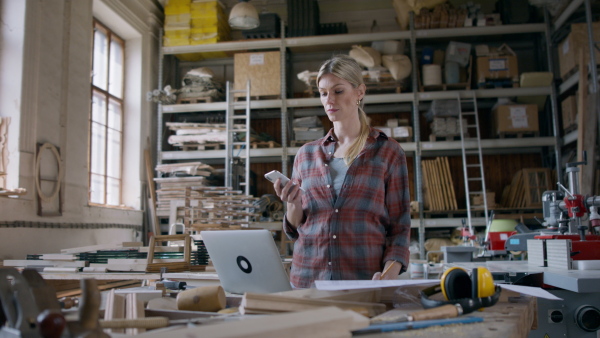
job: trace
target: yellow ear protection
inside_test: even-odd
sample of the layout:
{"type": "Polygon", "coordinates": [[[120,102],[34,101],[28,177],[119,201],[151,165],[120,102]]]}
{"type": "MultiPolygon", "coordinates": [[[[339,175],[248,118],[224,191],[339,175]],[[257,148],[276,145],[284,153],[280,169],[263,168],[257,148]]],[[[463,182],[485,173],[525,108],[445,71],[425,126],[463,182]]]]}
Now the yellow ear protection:
{"type": "Polygon", "coordinates": [[[498,300],[502,289],[494,284],[492,275],[487,268],[483,267],[474,268],[470,277],[465,269],[457,267],[452,267],[444,272],[441,278],[440,284],[425,289],[420,292],[422,305],[426,308],[431,308],[449,304],[460,304],[463,308],[463,313],[469,313],[483,307],[493,306],[498,300]],[[441,292],[445,300],[438,300],[430,299],[429,297],[440,292],[441,292]]]}

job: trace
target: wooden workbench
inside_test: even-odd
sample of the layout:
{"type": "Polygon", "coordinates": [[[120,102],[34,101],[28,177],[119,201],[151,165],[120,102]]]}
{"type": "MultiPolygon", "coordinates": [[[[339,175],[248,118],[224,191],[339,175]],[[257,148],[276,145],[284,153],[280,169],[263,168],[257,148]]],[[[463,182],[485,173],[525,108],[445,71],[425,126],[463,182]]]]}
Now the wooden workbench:
{"type": "MultiPolygon", "coordinates": [[[[477,323],[430,327],[425,329],[391,332],[379,334],[363,335],[360,337],[434,337],[438,338],[461,337],[484,337],[489,338],[496,337],[498,338],[527,337],[530,330],[536,326],[536,297],[522,295],[503,289],[501,297],[498,303],[491,307],[464,316],[482,317],[485,321],[477,323]]],[[[410,304],[405,307],[396,308],[381,315],[378,317],[397,317],[415,311],[422,310],[422,307],[414,304],[410,304]]]]}
{"type": "MultiPolygon", "coordinates": [[[[513,337],[527,337],[531,328],[534,327],[536,315],[536,301],[534,297],[521,295],[504,289],[499,302],[496,305],[464,316],[472,316],[481,317],[485,320],[480,323],[462,324],[432,327],[423,329],[364,335],[360,337],[434,337],[438,338],[455,337],[496,337],[500,338],[513,337]]],[[[418,290],[424,286],[413,286],[409,288],[404,288],[400,294],[397,288],[385,288],[382,293],[382,300],[392,309],[377,317],[398,317],[402,315],[423,309],[418,301],[418,290]]],[[[46,280],[69,280],[85,278],[91,278],[115,280],[134,279],[138,280],[147,279],[158,279],[160,274],[108,273],[89,273],[67,274],[52,273],[54,274],[42,274],[46,280]]],[[[209,285],[219,283],[217,274],[213,272],[196,272],[192,273],[166,273],[163,277],[187,282],[191,285],[198,286],[209,285]]]]}

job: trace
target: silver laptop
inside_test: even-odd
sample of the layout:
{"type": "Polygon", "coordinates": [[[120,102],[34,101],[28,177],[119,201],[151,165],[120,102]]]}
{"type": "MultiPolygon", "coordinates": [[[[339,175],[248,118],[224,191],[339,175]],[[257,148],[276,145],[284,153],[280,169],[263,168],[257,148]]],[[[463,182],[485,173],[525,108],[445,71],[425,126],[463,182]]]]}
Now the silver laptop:
{"type": "Polygon", "coordinates": [[[242,294],[246,292],[263,293],[271,293],[291,290],[289,278],[285,270],[278,250],[270,231],[266,230],[217,230],[213,231],[202,231],[201,236],[218,275],[222,286],[227,293],[242,294]]]}

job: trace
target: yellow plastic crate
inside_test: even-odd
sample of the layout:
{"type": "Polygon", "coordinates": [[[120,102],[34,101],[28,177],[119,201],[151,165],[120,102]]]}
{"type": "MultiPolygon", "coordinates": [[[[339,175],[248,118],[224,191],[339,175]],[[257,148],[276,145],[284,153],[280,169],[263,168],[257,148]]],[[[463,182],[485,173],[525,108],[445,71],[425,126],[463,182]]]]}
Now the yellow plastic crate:
{"type": "Polygon", "coordinates": [[[191,4],[191,10],[192,18],[199,18],[213,16],[222,15],[220,16],[225,16],[225,9],[224,5],[217,1],[207,1],[205,2],[195,2],[191,4]]]}
{"type": "Polygon", "coordinates": [[[215,34],[213,35],[209,35],[190,37],[190,44],[192,45],[207,44],[212,44],[217,43],[223,41],[228,41],[229,39],[230,38],[223,37],[215,34]]]}
{"type": "Polygon", "coordinates": [[[167,2],[166,6],[173,6],[190,5],[192,1],[192,0],[167,0],[167,2]]]}
{"type": "Polygon", "coordinates": [[[190,29],[173,29],[165,28],[164,35],[166,37],[177,39],[182,38],[189,38],[190,36],[190,29]]]}
{"type": "Polygon", "coordinates": [[[167,27],[183,27],[187,25],[188,29],[191,23],[191,14],[189,13],[183,13],[185,14],[169,15],[165,15],[165,19],[164,26],[167,27]]]}
{"type": "Polygon", "coordinates": [[[230,34],[230,30],[225,28],[220,25],[216,26],[212,26],[196,27],[192,27],[190,31],[190,34],[197,34],[216,33],[220,33],[225,35],[229,35],[230,34]]]}
{"type": "Polygon", "coordinates": [[[190,5],[172,5],[174,6],[167,5],[164,9],[164,14],[167,15],[178,15],[182,14],[191,13],[191,10],[190,5]]]}
{"type": "Polygon", "coordinates": [[[216,16],[197,18],[192,17],[191,20],[191,26],[194,27],[203,27],[208,26],[219,25],[225,27],[229,27],[227,20],[224,16],[218,16],[220,15],[216,16]]]}
{"type": "Polygon", "coordinates": [[[163,46],[167,47],[176,46],[185,46],[190,45],[190,41],[189,37],[174,37],[164,36],[163,39],[163,46]]]}

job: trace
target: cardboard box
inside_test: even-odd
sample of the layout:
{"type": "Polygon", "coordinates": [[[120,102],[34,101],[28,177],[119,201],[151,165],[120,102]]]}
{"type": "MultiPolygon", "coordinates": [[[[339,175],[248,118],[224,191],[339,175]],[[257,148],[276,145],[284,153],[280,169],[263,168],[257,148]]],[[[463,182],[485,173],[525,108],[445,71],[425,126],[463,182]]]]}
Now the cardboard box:
{"type": "MultiPolygon", "coordinates": [[[[579,52],[581,51],[584,56],[584,62],[588,65],[590,56],[588,39],[587,24],[583,23],[571,24],[571,33],[559,45],[558,51],[559,59],[560,74],[563,79],[570,75],[573,70],[579,65],[579,52]]],[[[597,42],[600,36],[600,22],[594,22],[592,26],[594,38],[597,42]]],[[[596,48],[595,58],[597,64],[600,64],[600,53],[596,48]]]]}
{"type": "Polygon", "coordinates": [[[402,126],[398,127],[392,128],[392,132],[393,138],[408,138],[412,137],[412,127],[402,126]]]}
{"type": "Polygon", "coordinates": [[[374,129],[377,129],[381,131],[389,137],[391,137],[393,136],[392,132],[392,128],[391,127],[381,126],[375,126],[374,129]]]}
{"type": "Polygon", "coordinates": [[[563,129],[567,129],[572,126],[577,124],[577,95],[573,95],[568,97],[561,102],[562,113],[563,129]]]}
{"type": "Polygon", "coordinates": [[[516,55],[506,55],[502,56],[487,56],[477,57],[477,83],[484,83],[488,79],[513,79],[513,82],[518,82],[519,78],[518,61],[516,55]]]}
{"type": "Polygon", "coordinates": [[[538,113],[537,105],[533,104],[521,105],[516,104],[514,105],[499,105],[496,110],[493,111],[495,129],[497,134],[504,133],[533,132],[539,132],[538,113]]]}
{"type": "MultiPolygon", "coordinates": [[[[483,194],[476,194],[471,197],[471,205],[474,206],[483,206],[484,202],[483,198],[483,194]]],[[[488,207],[492,207],[495,206],[495,193],[493,192],[488,192],[487,191],[486,196],[488,207]]]]}
{"type": "MultiPolygon", "coordinates": [[[[273,52],[245,53],[237,53],[234,57],[234,90],[245,90],[247,81],[250,80],[251,84],[251,96],[268,96],[275,95],[279,96],[281,93],[281,80],[280,57],[280,51],[273,52]]],[[[243,92],[235,95],[238,96],[244,96],[243,92]]]]}

